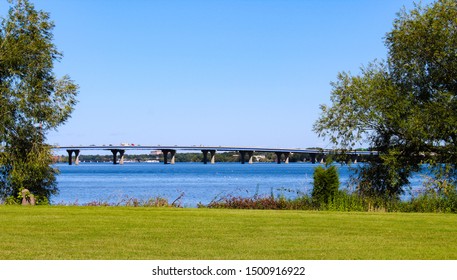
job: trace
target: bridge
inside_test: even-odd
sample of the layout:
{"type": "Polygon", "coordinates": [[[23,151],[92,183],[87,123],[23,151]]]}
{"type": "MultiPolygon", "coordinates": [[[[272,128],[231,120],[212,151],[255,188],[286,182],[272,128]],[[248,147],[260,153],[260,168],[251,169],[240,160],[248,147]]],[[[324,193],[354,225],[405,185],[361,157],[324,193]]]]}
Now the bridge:
{"type": "MultiPolygon", "coordinates": [[[[69,165],[73,165],[73,153],[74,155],[74,163],[79,165],[79,155],[82,150],[103,150],[110,151],[113,155],[113,164],[124,164],[124,153],[129,150],[133,150],[162,151],[165,164],[175,164],[175,156],[177,151],[198,151],[203,153],[203,163],[206,164],[209,162],[213,165],[216,161],[216,152],[238,152],[240,155],[240,162],[243,164],[247,162],[252,165],[253,161],[254,153],[258,152],[263,153],[267,152],[276,154],[276,163],[280,164],[282,161],[287,164],[291,155],[295,153],[302,154],[308,154],[312,163],[323,162],[326,155],[331,154],[335,154],[339,151],[330,149],[302,149],[298,148],[294,149],[280,148],[246,147],[214,146],[167,146],[155,145],[157,146],[123,145],[116,146],[110,145],[103,145],[101,146],[92,145],[88,146],[54,146],[53,150],[66,150],[68,154],[68,161],[69,165]],[[168,155],[170,155],[170,162],[168,162],[168,155]]],[[[345,151],[344,154],[348,155],[351,161],[356,163],[359,156],[365,155],[377,155],[376,151],[345,151]]]]}

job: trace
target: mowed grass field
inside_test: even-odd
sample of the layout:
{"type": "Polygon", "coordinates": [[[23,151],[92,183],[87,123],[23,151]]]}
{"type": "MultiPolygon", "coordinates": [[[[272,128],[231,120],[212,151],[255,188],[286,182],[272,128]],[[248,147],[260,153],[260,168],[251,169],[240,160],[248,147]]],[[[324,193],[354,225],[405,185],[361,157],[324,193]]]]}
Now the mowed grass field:
{"type": "Polygon", "coordinates": [[[255,259],[316,259],[320,260],[349,259],[413,259],[457,259],[457,214],[355,213],[292,211],[194,209],[113,207],[49,206],[30,207],[0,206],[0,259],[54,260],[59,259],[114,259],[129,260],[150,259],[173,260],[183,259],[228,260],[255,259]]]}

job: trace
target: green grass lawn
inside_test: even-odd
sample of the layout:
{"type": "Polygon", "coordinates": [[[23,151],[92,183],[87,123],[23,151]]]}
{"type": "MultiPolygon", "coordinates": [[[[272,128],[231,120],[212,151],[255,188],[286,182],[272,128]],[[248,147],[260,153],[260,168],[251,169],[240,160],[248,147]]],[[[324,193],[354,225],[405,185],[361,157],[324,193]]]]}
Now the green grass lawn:
{"type": "Polygon", "coordinates": [[[293,211],[190,209],[160,208],[50,206],[29,207],[11,206],[0,206],[0,259],[134,259],[296,259],[457,259],[457,215],[451,214],[357,213],[293,211]]]}

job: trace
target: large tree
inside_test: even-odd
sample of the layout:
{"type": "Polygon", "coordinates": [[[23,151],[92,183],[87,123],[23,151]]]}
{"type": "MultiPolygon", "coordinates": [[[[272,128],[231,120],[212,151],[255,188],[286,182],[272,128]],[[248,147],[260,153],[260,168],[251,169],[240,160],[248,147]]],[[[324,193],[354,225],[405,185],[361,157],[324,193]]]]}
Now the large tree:
{"type": "Polygon", "coordinates": [[[49,146],[45,144],[46,134],[50,129],[55,129],[69,118],[76,102],[78,87],[67,75],[59,79],[53,73],[54,63],[62,57],[53,42],[53,32],[54,25],[50,18],[48,13],[36,10],[33,4],[26,0],[8,0],[11,6],[7,16],[1,19],[0,30],[0,177],[0,196],[4,199],[8,197],[17,198],[21,190],[26,188],[40,200],[45,201],[53,194],[57,192],[55,176],[58,171],[51,167],[51,151],[49,146]]]}
{"type": "Polygon", "coordinates": [[[344,149],[351,149],[363,143],[380,152],[380,156],[358,170],[358,181],[359,191],[365,195],[397,198],[404,190],[404,186],[408,184],[411,172],[420,170],[421,163],[428,162],[437,175],[443,176],[443,169],[447,180],[455,180],[457,159],[457,2],[453,0],[440,0],[424,7],[417,5],[410,11],[403,9],[394,21],[392,30],[386,34],[385,43],[388,50],[388,58],[386,62],[374,62],[363,68],[358,76],[343,72],[338,75],[336,82],[332,83],[331,106],[321,105],[322,115],[315,123],[314,129],[320,136],[327,137],[338,147],[344,149]]]}

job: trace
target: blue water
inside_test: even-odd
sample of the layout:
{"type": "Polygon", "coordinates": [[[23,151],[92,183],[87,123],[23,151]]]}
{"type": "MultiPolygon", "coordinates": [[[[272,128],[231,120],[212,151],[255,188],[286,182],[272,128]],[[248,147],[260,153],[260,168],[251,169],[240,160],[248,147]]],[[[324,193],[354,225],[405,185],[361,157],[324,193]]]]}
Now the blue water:
{"type": "MultiPolygon", "coordinates": [[[[242,164],[238,163],[217,163],[213,165],[198,163],[177,163],[173,165],[167,165],[156,163],[127,163],[123,165],[115,165],[108,163],[82,163],[78,165],[56,164],[61,172],[57,179],[60,193],[51,199],[52,204],[84,204],[92,202],[98,202],[119,203],[129,198],[136,198],[142,200],[159,197],[167,198],[170,203],[182,195],[180,202],[183,207],[196,207],[198,203],[206,204],[221,197],[229,195],[239,196],[268,195],[272,193],[276,196],[281,195],[291,198],[304,193],[309,194],[312,189],[312,176],[316,164],[306,163],[277,164],[271,163],[242,164]]],[[[342,188],[348,188],[349,175],[353,173],[347,165],[338,165],[342,188]]],[[[413,184],[419,184],[413,180],[413,184]]]]}

